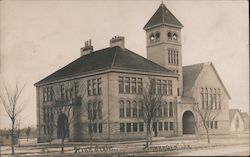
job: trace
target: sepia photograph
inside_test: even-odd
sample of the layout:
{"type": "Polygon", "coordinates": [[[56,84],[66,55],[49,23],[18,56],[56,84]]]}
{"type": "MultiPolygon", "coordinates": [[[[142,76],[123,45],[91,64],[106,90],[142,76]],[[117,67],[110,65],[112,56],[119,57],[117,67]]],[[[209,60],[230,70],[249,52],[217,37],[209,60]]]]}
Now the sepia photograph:
{"type": "Polygon", "coordinates": [[[89,156],[94,157],[115,156],[250,156],[249,136],[249,2],[245,0],[65,0],[0,0],[0,157],[76,157],[89,156]]]}

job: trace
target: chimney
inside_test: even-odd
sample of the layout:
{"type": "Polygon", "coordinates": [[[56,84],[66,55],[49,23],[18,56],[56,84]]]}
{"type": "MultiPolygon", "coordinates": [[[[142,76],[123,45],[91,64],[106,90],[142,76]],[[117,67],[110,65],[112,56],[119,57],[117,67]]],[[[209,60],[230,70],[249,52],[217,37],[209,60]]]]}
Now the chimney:
{"type": "Polygon", "coordinates": [[[125,47],[125,38],[122,36],[116,36],[111,39],[110,40],[110,47],[118,46],[122,48],[123,50],[125,47]]]}
{"type": "Polygon", "coordinates": [[[81,48],[81,56],[86,55],[92,52],[93,52],[93,46],[91,44],[91,40],[87,40],[89,41],[85,41],[85,46],[81,48]]]}

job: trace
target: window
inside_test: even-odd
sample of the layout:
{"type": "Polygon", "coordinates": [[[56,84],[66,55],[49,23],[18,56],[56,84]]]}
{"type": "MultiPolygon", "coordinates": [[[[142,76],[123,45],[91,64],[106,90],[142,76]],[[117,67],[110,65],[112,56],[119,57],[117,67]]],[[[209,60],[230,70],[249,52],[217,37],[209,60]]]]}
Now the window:
{"type": "Polygon", "coordinates": [[[139,102],[139,117],[142,118],[143,116],[143,106],[142,102],[139,102]]]}
{"type": "Polygon", "coordinates": [[[208,129],[209,127],[209,121],[206,121],[206,125],[208,129]]]}
{"type": "Polygon", "coordinates": [[[168,117],[168,106],[167,102],[164,102],[163,106],[164,110],[164,117],[168,117]]]}
{"type": "Polygon", "coordinates": [[[99,123],[99,133],[102,133],[102,123],[99,123]]]}
{"type": "Polygon", "coordinates": [[[161,80],[157,80],[157,93],[160,94],[162,93],[161,86],[161,80]]]}
{"type": "Polygon", "coordinates": [[[161,41],[160,40],[160,33],[158,32],[156,32],[155,37],[156,35],[155,40],[157,42],[161,41]]]}
{"type": "Polygon", "coordinates": [[[163,91],[163,95],[167,95],[167,81],[166,80],[162,80],[163,91]]]}
{"type": "Polygon", "coordinates": [[[100,95],[102,93],[101,88],[102,90],[101,85],[101,78],[97,78],[97,79],[88,80],[87,82],[88,96],[95,95],[100,95]]]}
{"type": "Polygon", "coordinates": [[[98,103],[98,119],[102,119],[102,105],[100,101],[98,103]]]}
{"type": "Polygon", "coordinates": [[[215,129],[218,129],[218,123],[219,122],[215,121],[215,129]]]}
{"type": "Polygon", "coordinates": [[[133,117],[137,117],[137,102],[135,101],[133,101],[133,105],[132,110],[133,117]]]}
{"type": "Polygon", "coordinates": [[[158,117],[162,117],[162,110],[163,112],[162,108],[162,104],[159,104],[158,110],[157,114],[158,112],[158,117]]]}
{"type": "Polygon", "coordinates": [[[131,123],[127,123],[127,132],[131,132],[131,123]]]}
{"type": "Polygon", "coordinates": [[[159,131],[162,131],[163,127],[162,124],[164,123],[160,122],[159,123],[159,131]]]}
{"type": "Polygon", "coordinates": [[[168,122],[164,122],[164,130],[167,131],[168,131],[168,122]]]}
{"type": "Polygon", "coordinates": [[[172,122],[170,122],[170,130],[173,130],[173,127],[174,123],[172,122]]]}
{"type": "Polygon", "coordinates": [[[89,120],[92,119],[92,115],[93,117],[92,112],[92,104],[90,103],[88,103],[88,118],[89,120]]]}
{"type": "Polygon", "coordinates": [[[172,80],[168,80],[168,94],[171,95],[172,95],[172,80]]]}
{"type": "Polygon", "coordinates": [[[177,34],[175,33],[173,33],[173,37],[172,38],[173,40],[177,40],[177,34]]]}
{"type": "Polygon", "coordinates": [[[88,126],[89,133],[93,133],[93,125],[89,123],[88,126]]]}
{"type": "Polygon", "coordinates": [[[138,78],[137,80],[138,88],[138,94],[142,94],[143,92],[143,91],[142,88],[143,90],[142,86],[143,88],[142,82],[142,78],[138,78]]]}
{"type": "Polygon", "coordinates": [[[97,102],[94,102],[93,105],[93,118],[92,116],[93,120],[95,120],[97,119],[97,102]]]}
{"type": "Polygon", "coordinates": [[[149,82],[151,82],[150,86],[151,84],[151,89],[153,94],[156,94],[156,83],[155,79],[153,79],[149,82]]]}
{"type": "Polygon", "coordinates": [[[143,122],[139,122],[139,131],[142,132],[144,131],[144,126],[143,122]]]}
{"type": "Polygon", "coordinates": [[[126,117],[131,117],[131,105],[130,101],[127,101],[126,104],[126,117]]]}
{"type": "Polygon", "coordinates": [[[101,95],[102,93],[101,82],[101,78],[98,78],[97,81],[97,86],[98,94],[101,95]]]}
{"type": "Polygon", "coordinates": [[[205,92],[205,105],[207,109],[208,107],[208,89],[206,87],[205,92]]]}
{"type": "Polygon", "coordinates": [[[168,39],[171,40],[172,38],[172,33],[170,32],[168,32],[168,39]]]}
{"type": "Polygon", "coordinates": [[[124,93],[124,78],[123,77],[119,77],[119,93],[124,93]]]}
{"type": "Polygon", "coordinates": [[[75,92],[75,98],[78,97],[79,89],[79,84],[80,83],[76,82],[74,84],[75,89],[74,94],[75,92]]]}
{"type": "Polygon", "coordinates": [[[213,121],[211,121],[210,124],[210,128],[213,129],[213,121]]]}
{"type": "Polygon", "coordinates": [[[43,101],[46,102],[47,100],[47,88],[43,88],[43,101]]]}
{"type": "Polygon", "coordinates": [[[125,91],[126,93],[130,93],[130,78],[129,77],[125,77],[125,91]]]}
{"type": "Polygon", "coordinates": [[[124,101],[120,101],[119,107],[120,109],[120,117],[123,118],[124,118],[125,113],[124,112],[124,101]]]}
{"type": "Polygon", "coordinates": [[[91,80],[88,80],[87,82],[88,96],[91,96],[92,95],[91,90],[91,80]]]}
{"type": "Polygon", "coordinates": [[[125,132],[125,123],[120,123],[120,132],[125,132]]]}
{"type": "Polygon", "coordinates": [[[171,101],[169,104],[169,116],[172,117],[173,117],[173,103],[171,101]]]}
{"type": "Polygon", "coordinates": [[[133,78],[127,77],[125,77],[119,76],[119,93],[132,93],[134,94],[139,93],[137,94],[142,94],[142,78],[138,78],[132,77],[133,78]]]}
{"type": "Polygon", "coordinates": [[[131,83],[132,93],[136,93],[136,78],[132,78],[131,81],[131,83]]]}
{"type": "Polygon", "coordinates": [[[133,132],[137,132],[137,128],[138,124],[137,123],[133,123],[133,132]]]}
{"type": "Polygon", "coordinates": [[[150,39],[150,43],[151,43],[155,42],[155,38],[154,34],[150,34],[149,41],[150,39]]]}
{"type": "Polygon", "coordinates": [[[96,79],[93,79],[92,82],[92,94],[95,95],[97,94],[97,84],[96,79]]]}

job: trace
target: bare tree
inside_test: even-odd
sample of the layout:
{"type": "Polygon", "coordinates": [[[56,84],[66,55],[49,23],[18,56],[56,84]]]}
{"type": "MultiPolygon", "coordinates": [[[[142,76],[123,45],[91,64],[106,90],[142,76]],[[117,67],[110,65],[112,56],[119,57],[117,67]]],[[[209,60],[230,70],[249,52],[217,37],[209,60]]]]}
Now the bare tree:
{"type": "Polygon", "coordinates": [[[207,105],[201,105],[198,103],[194,103],[193,108],[194,111],[198,118],[195,122],[196,129],[198,130],[201,126],[205,129],[207,138],[207,142],[209,143],[211,142],[210,135],[209,127],[209,123],[214,121],[217,116],[219,115],[220,111],[220,109],[213,109],[213,104],[214,100],[211,100],[210,106],[207,102],[207,105]]]}
{"type": "Polygon", "coordinates": [[[162,97],[163,97],[162,93],[156,93],[156,88],[155,83],[151,80],[153,79],[149,78],[150,82],[151,83],[146,83],[146,85],[143,90],[143,94],[138,96],[139,98],[139,102],[140,102],[142,106],[140,107],[142,108],[141,115],[139,112],[139,118],[143,119],[144,122],[146,126],[146,147],[150,146],[149,145],[149,141],[152,141],[151,137],[152,137],[153,122],[155,122],[159,108],[162,104],[162,97]]]}
{"type": "Polygon", "coordinates": [[[31,131],[31,128],[32,127],[28,126],[25,132],[27,139],[27,143],[28,141],[28,139],[30,135],[31,131]]]}
{"type": "MultiPolygon", "coordinates": [[[[51,143],[53,136],[53,131],[52,131],[55,127],[58,131],[57,133],[61,140],[61,152],[63,155],[64,151],[64,144],[65,138],[69,137],[69,132],[70,124],[75,124],[74,120],[75,121],[78,117],[78,113],[74,114],[72,110],[72,108],[76,108],[82,104],[82,96],[86,90],[85,89],[85,85],[84,83],[78,86],[73,82],[68,82],[68,87],[65,91],[65,95],[64,97],[60,96],[62,95],[59,90],[52,90],[52,92],[53,102],[54,102],[49,114],[51,115],[51,121],[50,123],[51,129],[49,133],[49,138],[50,143],[51,143]],[[55,115],[59,116],[58,117],[57,121],[53,120],[55,115]]],[[[74,126],[79,127],[79,123],[74,126]]]]}
{"type": "Polygon", "coordinates": [[[15,126],[16,120],[17,120],[24,108],[24,104],[20,103],[20,98],[24,88],[24,85],[19,85],[17,82],[14,89],[7,88],[6,84],[5,86],[4,84],[4,88],[3,88],[0,96],[0,100],[3,105],[5,110],[9,117],[11,121],[11,140],[12,154],[15,154],[14,148],[15,138],[14,140],[15,126]]]}

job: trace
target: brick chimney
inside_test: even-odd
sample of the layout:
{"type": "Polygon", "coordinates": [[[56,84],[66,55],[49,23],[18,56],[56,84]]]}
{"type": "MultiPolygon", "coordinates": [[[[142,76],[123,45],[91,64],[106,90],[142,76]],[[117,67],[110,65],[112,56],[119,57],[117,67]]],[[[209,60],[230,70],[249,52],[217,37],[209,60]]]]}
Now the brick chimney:
{"type": "Polygon", "coordinates": [[[85,41],[85,46],[81,48],[81,56],[86,55],[92,52],[93,52],[93,46],[91,44],[91,40],[87,40],[89,41],[85,41]]]}
{"type": "Polygon", "coordinates": [[[110,40],[110,47],[119,46],[123,49],[125,48],[125,38],[122,36],[116,36],[111,39],[110,40]]]}

